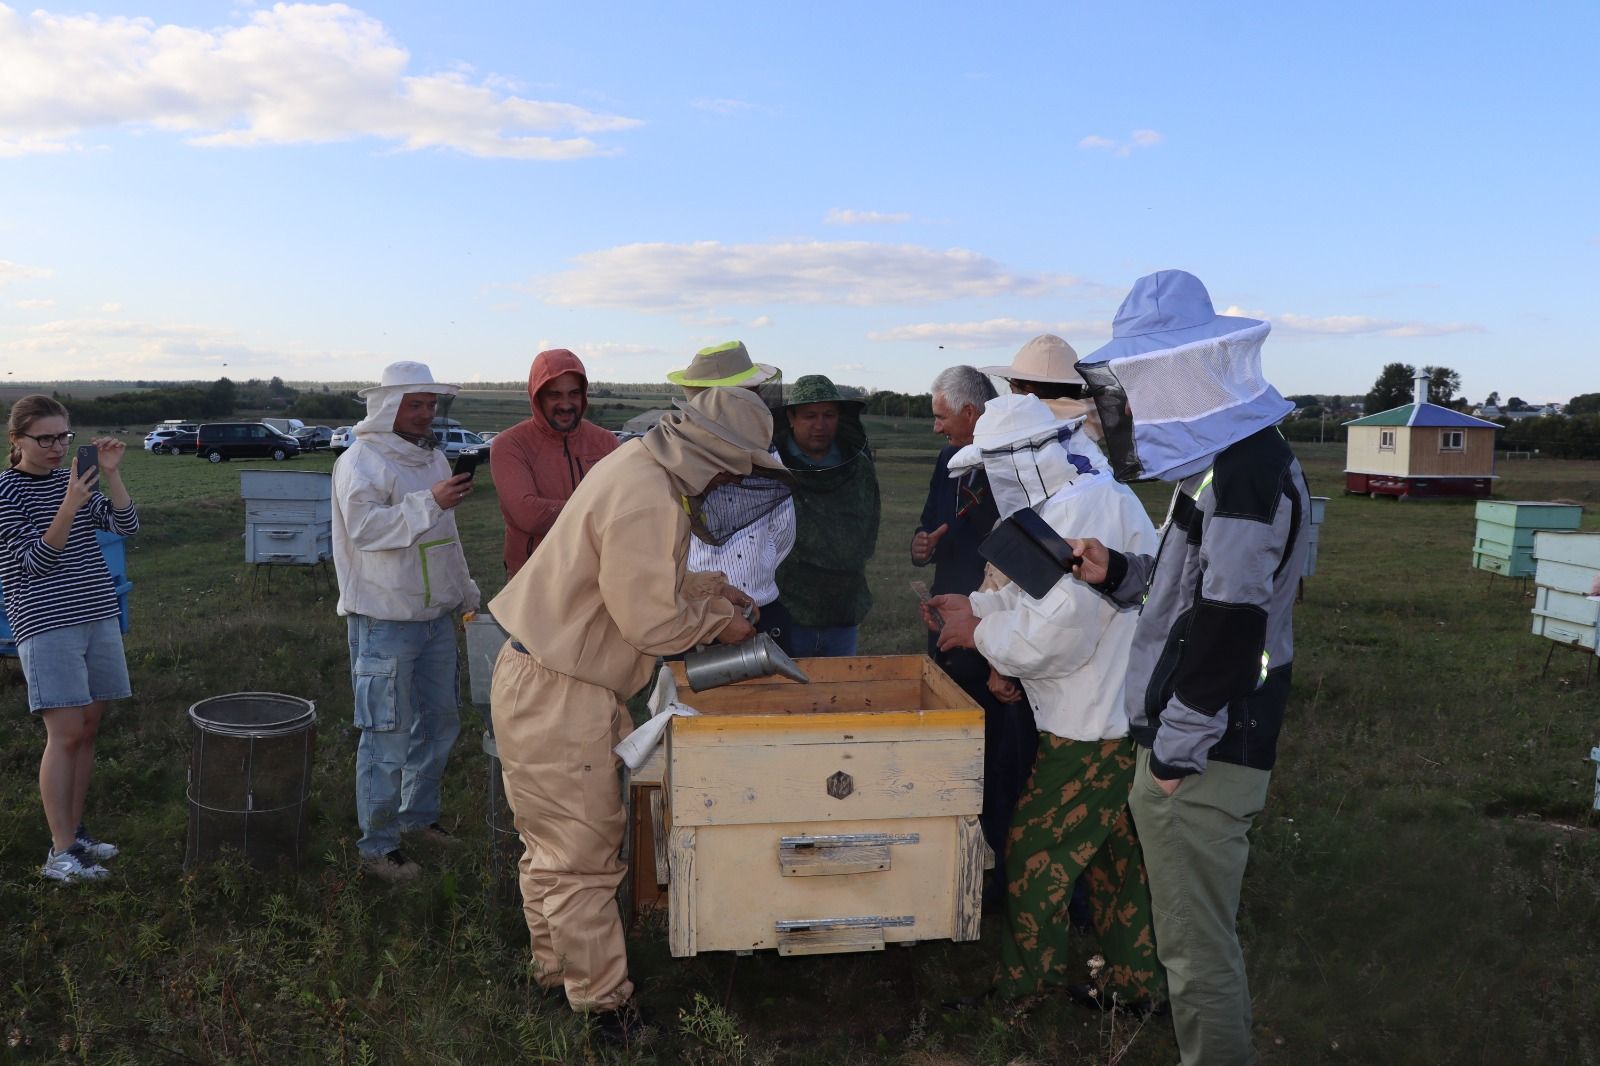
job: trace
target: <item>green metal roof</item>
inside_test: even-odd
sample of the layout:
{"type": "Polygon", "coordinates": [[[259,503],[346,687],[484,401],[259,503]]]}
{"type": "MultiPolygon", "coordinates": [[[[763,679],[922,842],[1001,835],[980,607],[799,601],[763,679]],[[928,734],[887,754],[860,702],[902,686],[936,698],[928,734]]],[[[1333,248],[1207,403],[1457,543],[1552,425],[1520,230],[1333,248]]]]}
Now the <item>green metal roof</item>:
{"type": "Polygon", "coordinates": [[[1408,404],[1346,422],[1345,426],[1407,426],[1416,404],[1408,404]]]}
{"type": "Polygon", "coordinates": [[[1486,428],[1497,430],[1501,428],[1498,424],[1431,403],[1411,403],[1345,423],[1346,426],[1405,426],[1419,428],[1486,428]]]}

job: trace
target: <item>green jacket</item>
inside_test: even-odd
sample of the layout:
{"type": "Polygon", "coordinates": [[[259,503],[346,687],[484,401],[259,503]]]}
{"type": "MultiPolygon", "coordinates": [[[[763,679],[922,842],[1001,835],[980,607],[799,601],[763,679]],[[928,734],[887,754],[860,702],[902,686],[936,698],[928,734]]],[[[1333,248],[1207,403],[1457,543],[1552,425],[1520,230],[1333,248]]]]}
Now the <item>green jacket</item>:
{"type": "Polygon", "coordinates": [[[875,468],[866,435],[853,404],[841,404],[839,431],[834,444],[845,459],[835,467],[817,467],[798,455],[785,418],[778,416],[776,440],[780,457],[795,476],[793,498],[796,514],[795,544],[776,572],[781,601],[797,625],[822,627],[859,624],[869,612],[872,604],[865,567],[875,551],[880,521],[881,503],[875,468]]]}

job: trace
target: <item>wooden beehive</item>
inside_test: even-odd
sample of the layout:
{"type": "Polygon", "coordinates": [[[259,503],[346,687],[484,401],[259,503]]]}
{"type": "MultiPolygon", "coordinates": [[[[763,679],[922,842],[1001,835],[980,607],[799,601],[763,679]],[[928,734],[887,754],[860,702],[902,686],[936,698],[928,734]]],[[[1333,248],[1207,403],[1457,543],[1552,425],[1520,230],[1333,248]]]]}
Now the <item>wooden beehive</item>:
{"type": "Polygon", "coordinates": [[[1473,566],[1503,576],[1519,578],[1534,575],[1533,540],[1535,532],[1541,530],[1575,530],[1580,526],[1582,510],[1581,505],[1534,501],[1480,501],[1476,506],[1477,527],[1473,551],[1473,566]]]}
{"type": "Polygon", "coordinates": [[[775,949],[787,955],[882,949],[886,943],[933,939],[974,940],[978,935],[983,870],[990,859],[978,825],[983,789],[983,713],[966,694],[925,656],[801,659],[811,685],[767,677],[700,693],[689,692],[680,664],[673,664],[682,699],[702,714],[674,720],[667,735],[660,827],[667,870],[671,952],[680,958],[706,951],[775,949]]]}
{"type": "Polygon", "coordinates": [[[245,561],[253,564],[312,565],[331,558],[331,473],[308,470],[257,469],[241,471],[241,492],[246,508],[245,561]]]}
{"type": "Polygon", "coordinates": [[[1534,534],[1533,554],[1536,562],[1532,632],[1562,644],[1575,645],[1592,651],[1597,649],[1597,628],[1600,624],[1600,601],[1592,597],[1600,571],[1600,534],[1541,531],[1534,534]]]}

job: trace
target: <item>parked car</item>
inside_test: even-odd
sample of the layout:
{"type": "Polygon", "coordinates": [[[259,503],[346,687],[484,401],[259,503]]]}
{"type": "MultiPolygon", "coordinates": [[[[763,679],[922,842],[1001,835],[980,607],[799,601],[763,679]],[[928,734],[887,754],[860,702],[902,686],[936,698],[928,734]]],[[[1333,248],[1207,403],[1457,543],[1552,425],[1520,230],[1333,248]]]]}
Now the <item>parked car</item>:
{"type": "MultiPolygon", "coordinates": [[[[143,444],[144,449],[153,453],[159,452],[157,445],[162,444],[184,430],[177,427],[167,427],[163,426],[152,430],[144,437],[143,444]]],[[[187,432],[194,432],[197,427],[190,427],[187,432]]]]}
{"type": "Polygon", "coordinates": [[[434,428],[434,435],[439,441],[443,452],[447,459],[453,460],[463,451],[478,449],[486,446],[484,439],[476,433],[457,428],[434,428]]]}
{"type": "Polygon", "coordinates": [[[302,450],[307,451],[314,451],[321,448],[327,448],[331,446],[333,430],[327,426],[307,426],[293,431],[291,435],[300,443],[302,450]]]}
{"type": "Polygon", "coordinates": [[[268,457],[279,461],[297,456],[301,450],[300,444],[294,437],[283,434],[260,422],[205,423],[199,427],[196,455],[213,463],[235,458],[268,457]]]}
{"type": "Polygon", "coordinates": [[[484,431],[477,434],[484,443],[490,443],[497,435],[499,431],[484,431]]]}
{"type": "Polygon", "coordinates": [[[149,445],[149,450],[154,454],[166,454],[177,455],[196,452],[198,436],[197,431],[178,431],[170,434],[165,434],[149,445]]]}
{"type": "Polygon", "coordinates": [[[332,434],[329,445],[334,452],[341,452],[354,443],[353,426],[342,426],[335,429],[332,434]]]}

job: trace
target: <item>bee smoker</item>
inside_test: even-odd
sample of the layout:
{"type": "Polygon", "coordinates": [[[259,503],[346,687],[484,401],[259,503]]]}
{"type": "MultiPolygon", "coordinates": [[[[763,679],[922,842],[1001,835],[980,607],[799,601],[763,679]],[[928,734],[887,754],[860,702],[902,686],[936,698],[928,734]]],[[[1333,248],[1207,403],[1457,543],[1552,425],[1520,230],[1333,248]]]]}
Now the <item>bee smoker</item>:
{"type": "Polygon", "coordinates": [[[705,647],[685,654],[683,660],[685,674],[690,688],[697,692],[745,680],[778,674],[800,683],[809,683],[809,678],[787,654],[783,652],[767,634],[759,633],[750,639],[737,644],[705,647]]]}

